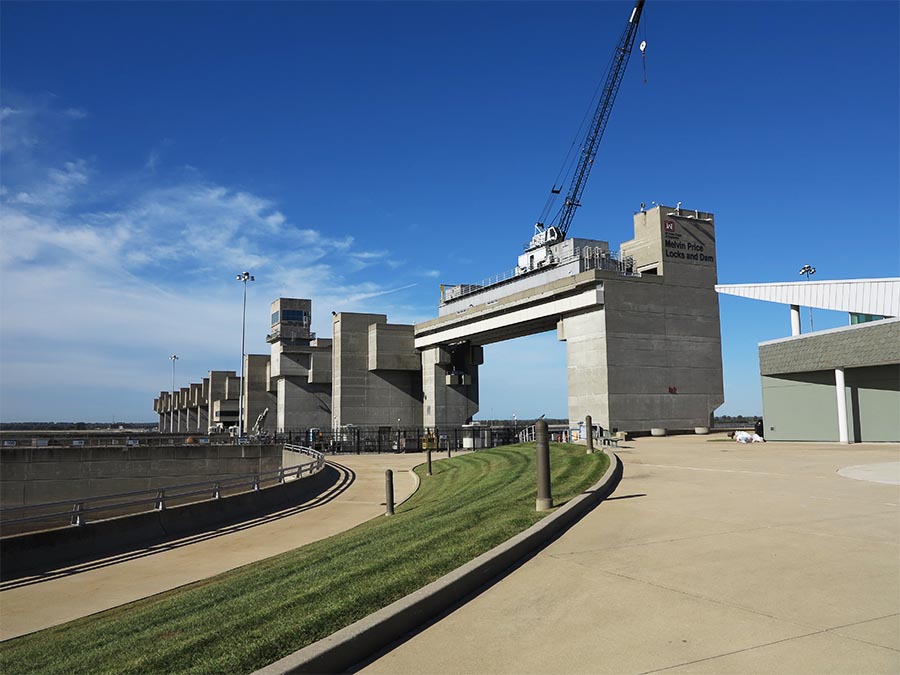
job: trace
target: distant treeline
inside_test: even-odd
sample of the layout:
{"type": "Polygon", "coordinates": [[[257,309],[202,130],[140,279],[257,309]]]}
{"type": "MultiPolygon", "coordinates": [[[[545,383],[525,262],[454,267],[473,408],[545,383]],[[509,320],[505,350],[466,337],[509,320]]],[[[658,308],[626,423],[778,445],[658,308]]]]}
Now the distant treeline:
{"type": "Polygon", "coordinates": [[[0,422],[0,431],[20,431],[24,430],[37,431],[80,431],[103,430],[116,430],[153,429],[159,424],[155,422],[100,423],[94,422],[10,422],[4,423],[0,422]]]}
{"type": "Polygon", "coordinates": [[[735,416],[731,415],[724,415],[720,416],[715,416],[714,419],[715,424],[721,426],[734,425],[751,424],[756,422],[762,416],[754,415],[749,416],[739,415],[735,416]]]}

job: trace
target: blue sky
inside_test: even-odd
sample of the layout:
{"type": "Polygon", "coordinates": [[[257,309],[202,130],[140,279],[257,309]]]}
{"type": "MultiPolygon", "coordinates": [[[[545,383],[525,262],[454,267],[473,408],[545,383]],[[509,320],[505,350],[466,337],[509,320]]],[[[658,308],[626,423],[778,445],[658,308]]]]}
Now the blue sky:
{"type": "MultiPolygon", "coordinates": [[[[280,296],[313,298],[315,331],[329,336],[331,310],[385,312],[393,323],[410,323],[436,317],[440,283],[475,282],[513,267],[632,9],[628,1],[595,3],[3,3],[0,7],[0,231],[1,235],[0,420],[152,420],[152,398],[171,385],[170,353],[178,353],[177,385],[199,380],[210,369],[239,369],[241,290],[234,274],[247,269],[257,278],[248,293],[248,352],[264,353],[269,302],[280,296]]],[[[720,283],[794,281],[806,262],[817,267],[817,280],[900,275],[898,2],[648,2],[640,38],[648,40],[647,85],[635,51],[570,235],[621,242],[632,238],[632,214],[643,200],[715,212],[720,283]]],[[[566,416],[565,345],[547,334],[487,348],[481,379],[482,417],[566,416]]],[[[721,303],[726,402],[719,413],[761,412],[756,344],[790,333],[787,307],[722,296],[721,303]]],[[[816,328],[843,325],[846,316],[816,311],[816,328]]]]}

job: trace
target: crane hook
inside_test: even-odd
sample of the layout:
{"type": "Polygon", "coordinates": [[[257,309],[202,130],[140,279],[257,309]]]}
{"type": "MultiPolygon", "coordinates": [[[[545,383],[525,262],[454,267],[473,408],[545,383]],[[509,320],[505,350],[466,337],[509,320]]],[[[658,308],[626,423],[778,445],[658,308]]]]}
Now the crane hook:
{"type": "Polygon", "coordinates": [[[643,83],[645,84],[647,83],[646,70],[646,50],[647,44],[646,40],[642,40],[639,46],[642,55],[643,77],[643,83]]]}

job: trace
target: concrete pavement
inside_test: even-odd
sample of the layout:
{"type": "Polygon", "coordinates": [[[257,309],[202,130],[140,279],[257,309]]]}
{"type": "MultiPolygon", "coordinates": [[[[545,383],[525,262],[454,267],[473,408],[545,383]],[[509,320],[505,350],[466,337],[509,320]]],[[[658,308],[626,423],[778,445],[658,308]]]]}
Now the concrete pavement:
{"type": "Polygon", "coordinates": [[[625,463],[625,476],[616,493],[541,553],[482,594],[361,670],[365,673],[640,673],[663,671],[702,673],[900,673],[900,489],[891,478],[900,454],[900,445],[775,443],[742,445],[712,437],[639,438],[617,452],[625,463]],[[880,465],[869,473],[887,482],[860,479],[860,466],[880,465]],[[853,479],[837,473],[851,466],[853,479]]]}
{"type": "Polygon", "coordinates": [[[56,625],[207,578],[243,565],[267,558],[349,529],[384,512],[384,471],[389,468],[394,471],[395,501],[400,502],[414,492],[417,482],[408,469],[424,461],[424,453],[369,455],[339,455],[328,458],[341,468],[343,480],[328,494],[282,511],[206,533],[34,577],[28,577],[0,584],[0,639],[4,640],[56,625]]]}

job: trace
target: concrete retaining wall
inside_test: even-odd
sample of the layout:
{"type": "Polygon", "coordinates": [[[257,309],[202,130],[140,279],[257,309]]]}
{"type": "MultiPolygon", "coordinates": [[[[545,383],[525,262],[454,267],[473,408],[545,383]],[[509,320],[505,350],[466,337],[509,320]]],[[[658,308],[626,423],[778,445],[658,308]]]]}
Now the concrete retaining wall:
{"type": "Polygon", "coordinates": [[[174,485],[215,480],[281,469],[281,445],[198,445],[110,447],[26,447],[4,448],[0,452],[0,507],[23,506],[142,490],[155,489],[174,485]]]}
{"type": "Polygon", "coordinates": [[[2,538],[0,549],[0,572],[5,580],[145,547],[273,511],[293,503],[300,503],[326,491],[338,481],[339,471],[326,464],[322,471],[310,477],[263,489],[214,500],[89,523],[79,527],[74,526],[2,538]]]}

